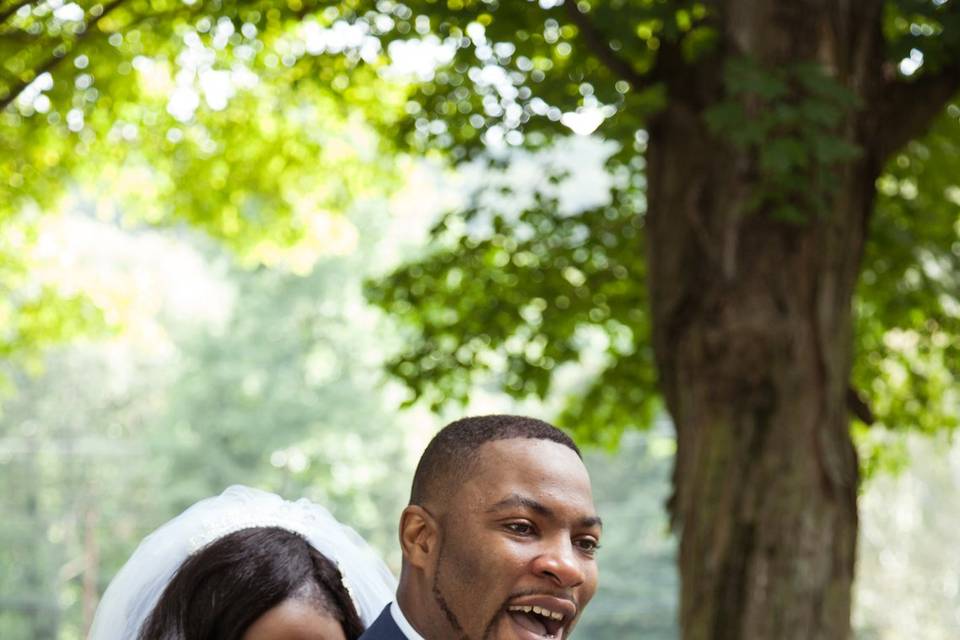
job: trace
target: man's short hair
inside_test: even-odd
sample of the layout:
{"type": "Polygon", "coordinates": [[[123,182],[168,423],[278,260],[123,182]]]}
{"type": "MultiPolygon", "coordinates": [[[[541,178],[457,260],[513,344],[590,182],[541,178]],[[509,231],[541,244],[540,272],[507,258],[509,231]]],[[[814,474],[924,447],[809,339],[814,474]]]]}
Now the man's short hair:
{"type": "Polygon", "coordinates": [[[482,445],[488,442],[515,438],[548,440],[567,447],[582,458],[579,448],[567,434],[550,424],[534,418],[511,415],[487,415],[460,419],[447,425],[436,434],[425,449],[415,472],[411,491],[410,504],[422,506],[426,501],[455,493],[466,480],[482,445]]]}

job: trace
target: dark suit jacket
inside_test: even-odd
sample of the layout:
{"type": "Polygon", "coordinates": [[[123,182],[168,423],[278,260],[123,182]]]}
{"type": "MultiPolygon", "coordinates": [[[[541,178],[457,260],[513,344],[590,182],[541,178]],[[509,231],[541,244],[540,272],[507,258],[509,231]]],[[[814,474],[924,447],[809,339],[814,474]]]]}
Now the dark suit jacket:
{"type": "Polygon", "coordinates": [[[390,605],[388,605],[368,629],[360,636],[360,640],[408,640],[396,624],[390,612],[390,605]]]}

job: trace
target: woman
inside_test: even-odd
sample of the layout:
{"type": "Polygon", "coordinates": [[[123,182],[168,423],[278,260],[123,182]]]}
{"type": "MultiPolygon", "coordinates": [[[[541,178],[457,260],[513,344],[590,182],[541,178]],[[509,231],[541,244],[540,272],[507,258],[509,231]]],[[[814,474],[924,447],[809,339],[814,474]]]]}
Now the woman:
{"type": "Polygon", "coordinates": [[[337,522],[324,508],[304,500],[289,503],[272,494],[236,485],[217,497],[201,501],[147,537],[111,583],[99,607],[89,636],[90,640],[279,640],[355,640],[392,598],[397,583],[377,554],[351,529],[337,522]]]}

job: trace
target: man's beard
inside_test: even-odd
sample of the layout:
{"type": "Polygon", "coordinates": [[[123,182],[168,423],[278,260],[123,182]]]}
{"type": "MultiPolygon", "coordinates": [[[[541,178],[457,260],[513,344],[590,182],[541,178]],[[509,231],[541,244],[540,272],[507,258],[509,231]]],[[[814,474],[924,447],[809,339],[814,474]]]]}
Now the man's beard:
{"type": "Polygon", "coordinates": [[[438,585],[438,581],[435,579],[433,585],[432,590],[435,601],[437,605],[444,614],[451,628],[458,636],[460,640],[471,640],[465,632],[459,622],[455,614],[448,605],[438,585]]]}
{"type": "MultiPolygon", "coordinates": [[[[457,634],[458,640],[472,640],[469,635],[465,632],[456,615],[446,602],[439,584],[440,578],[440,569],[443,565],[445,543],[441,541],[437,562],[437,571],[432,586],[432,593],[436,603],[439,608],[444,614],[453,632],[457,634]]],[[[495,616],[486,627],[482,639],[485,640],[491,636],[495,622],[499,616],[495,616]]]]}

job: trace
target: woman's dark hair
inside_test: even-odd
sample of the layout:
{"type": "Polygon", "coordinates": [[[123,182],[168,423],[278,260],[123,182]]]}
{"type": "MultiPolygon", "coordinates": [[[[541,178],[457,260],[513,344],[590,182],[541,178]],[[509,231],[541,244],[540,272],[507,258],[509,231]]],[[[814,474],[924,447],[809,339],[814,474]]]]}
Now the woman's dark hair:
{"type": "Polygon", "coordinates": [[[336,566],[298,534],[277,527],[260,527],[241,530],[214,541],[186,560],[175,573],[139,633],[138,640],[238,640],[261,615],[288,599],[305,601],[339,621],[347,640],[354,640],[362,634],[363,626],[336,566]]]}

